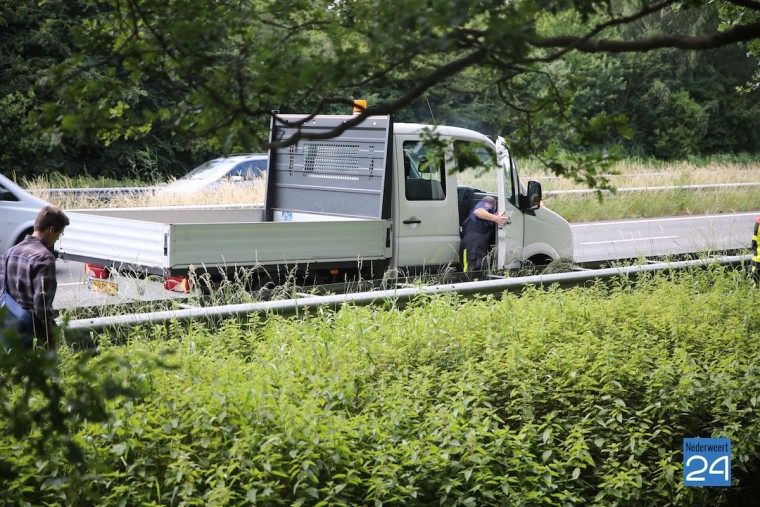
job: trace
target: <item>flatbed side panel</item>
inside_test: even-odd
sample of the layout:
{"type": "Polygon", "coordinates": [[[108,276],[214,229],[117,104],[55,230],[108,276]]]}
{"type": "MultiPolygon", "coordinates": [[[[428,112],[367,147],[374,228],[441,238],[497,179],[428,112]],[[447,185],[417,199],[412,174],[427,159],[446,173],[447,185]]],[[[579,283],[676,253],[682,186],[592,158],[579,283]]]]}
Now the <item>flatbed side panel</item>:
{"type": "Polygon", "coordinates": [[[66,212],[71,224],[66,227],[64,234],[56,244],[62,258],[75,258],[105,264],[118,263],[162,269],[168,268],[168,257],[164,255],[165,236],[168,231],[168,226],[162,223],[140,220],[131,220],[78,212],[66,212]]]}
{"type": "Polygon", "coordinates": [[[103,208],[70,212],[78,215],[83,214],[100,217],[121,219],[153,222],[161,224],[182,223],[215,223],[238,222],[259,222],[263,220],[264,211],[263,206],[255,207],[248,206],[242,207],[234,207],[213,209],[202,207],[186,207],[180,208],[176,207],[154,208],[103,208]]]}
{"type": "MultiPolygon", "coordinates": [[[[390,116],[372,116],[335,137],[326,139],[300,139],[292,146],[272,148],[269,153],[270,163],[268,172],[267,205],[267,218],[275,211],[311,213],[378,219],[382,218],[384,186],[392,125],[390,116]]],[[[321,136],[340,126],[354,117],[320,115],[306,120],[306,115],[278,115],[272,121],[271,142],[276,143],[299,136],[321,136]]]]}
{"type": "Polygon", "coordinates": [[[199,268],[247,266],[285,264],[289,265],[302,264],[307,265],[312,262],[371,260],[385,259],[390,256],[390,249],[386,244],[390,222],[383,220],[353,220],[341,222],[290,222],[246,224],[173,225],[170,234],[170,255],[174,269],[181,269],[193,266],[199,268]]]}

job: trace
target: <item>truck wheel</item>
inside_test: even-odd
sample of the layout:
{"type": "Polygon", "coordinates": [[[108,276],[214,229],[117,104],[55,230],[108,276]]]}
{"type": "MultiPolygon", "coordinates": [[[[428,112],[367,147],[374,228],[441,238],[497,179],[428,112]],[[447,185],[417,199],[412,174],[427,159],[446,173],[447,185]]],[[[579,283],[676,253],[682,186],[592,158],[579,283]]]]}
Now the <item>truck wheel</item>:
{"type": "Polygon", "coordinates": [[[520,276],[530,276],[540,274],[544,271],[551,262],[553,260],[547,256],[539,255],[530,258],[523,263],[520,269],[520,276]]]}

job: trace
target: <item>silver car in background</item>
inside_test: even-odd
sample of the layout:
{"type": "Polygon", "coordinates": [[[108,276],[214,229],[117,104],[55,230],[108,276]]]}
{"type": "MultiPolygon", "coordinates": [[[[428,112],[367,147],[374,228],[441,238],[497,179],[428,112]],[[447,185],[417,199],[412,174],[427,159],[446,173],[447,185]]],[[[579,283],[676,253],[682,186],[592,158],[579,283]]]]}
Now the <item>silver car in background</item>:
{"type": "Polygon", "coordinates": [[[36,197],[20,187],[11,180],[0,174],[0,255],[4,254],[8,249],[24,239],[25,236],[32,233],[35,219],[40,209],[50,203],[36,197]]]}
{"type": "Polygon", "coordinates": [[[219,158],[208,161],[195,168],[184,176],[168,184],[158,191],[162,193],[189,193],[213,189],[225,184],[232,184],[236,186],[245,185],[262,185],[266,176],[268,167],[268,153],[255,153],[249,154],[233,155],[219,158]]]}

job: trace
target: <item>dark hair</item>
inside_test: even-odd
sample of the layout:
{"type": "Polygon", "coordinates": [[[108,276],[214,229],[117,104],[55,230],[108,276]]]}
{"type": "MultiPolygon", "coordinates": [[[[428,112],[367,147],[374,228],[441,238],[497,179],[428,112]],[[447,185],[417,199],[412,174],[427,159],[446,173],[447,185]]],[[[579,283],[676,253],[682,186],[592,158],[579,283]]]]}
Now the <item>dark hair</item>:
{"type": "Polygon", "coordinates": [[[42,231],[52,227],[59,231],[70,224],[69,219],[61,209],[55,206],[49,205],[42,208],[37,215],[34,226],[34,230],[42,231]]]}

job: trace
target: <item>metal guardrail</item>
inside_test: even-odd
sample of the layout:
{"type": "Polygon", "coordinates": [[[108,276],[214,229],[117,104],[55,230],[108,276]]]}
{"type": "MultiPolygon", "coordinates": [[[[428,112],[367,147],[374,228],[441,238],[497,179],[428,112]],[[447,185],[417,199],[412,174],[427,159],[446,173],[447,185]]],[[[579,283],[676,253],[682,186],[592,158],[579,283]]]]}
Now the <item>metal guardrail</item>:
{"type": "Polygon", "coordinates": [[[299,297],[294,299],[155,312],[74,320],[68,322],[67,330],[84,331],[147,324],[151,324],[198,319],[211,319],[258,313],[276,313],[286,315],[295,315],[307,308],[322,307],[338,308],[344,305],[366,305],[391,301],[402,304],[424,295],[455,293],[464,295],[501,293],[507,291],[519,291],[528,286],[539,286],[548,285],[573,286],[597,279],[605,279],[621,276],[637,276],[644,273],[666,270],[678,270],[718,263],[725,265],[739,265],[748,263],[752,256],[727,256],[705,259],[578,271],[567,273],[496,279],[491,280],[393,289],[336,295],[299,297]]]}
{"type": "Polygon", "coordinates": [[[70,197],[79,198],[83,197],[98,198],[111,198],[111,197],[143,193],[156,190],[162,187],[158,186],[150,186],[146,187],[99,187],[77,188],[61,188],[39,189],[52,197],[70,197]]]}
{"type": "MultiPolygon", "coordinates": [[[[760,186],[760,183],[754,182],[746,182],[744,183],[727,183],[713,184],[691,185],[661,186],[629,187],[616,189],[615,193],[630,192],[655,191],[694,190],[702,190],[726,188],[735,188],[760,186]]],[[[579,189],[571,189],[569,190],[559,190],[542,192],[544,195],[579,194],[590,194],[600,192],[608,194],[613,192],[610,190],[579,189]]]]}
{"type": "MultiPolygon", "coordinates": [[[[145,187],[122,187],[78,188],[61,188],[39,189],[52,197],[70,197],[79,198],[83,197],[98,198],[106,198],[154,191],[161,188],[160,186],[149,186],[145,187]]],[[[626,187],[616,189],[615,193],[631,192],[681,190],[700,190],[749,187],[760,186],[760,182],[745,182],[743,183],[728,183],[693,185],[659,186],[626,187]]],[[[543,192],[544,195],[555,195],[590,194],[601,192],[608,194],[613,192],[609,190],[579,189],[571,189],[569,190],[556,190],[543,192]]]]}

